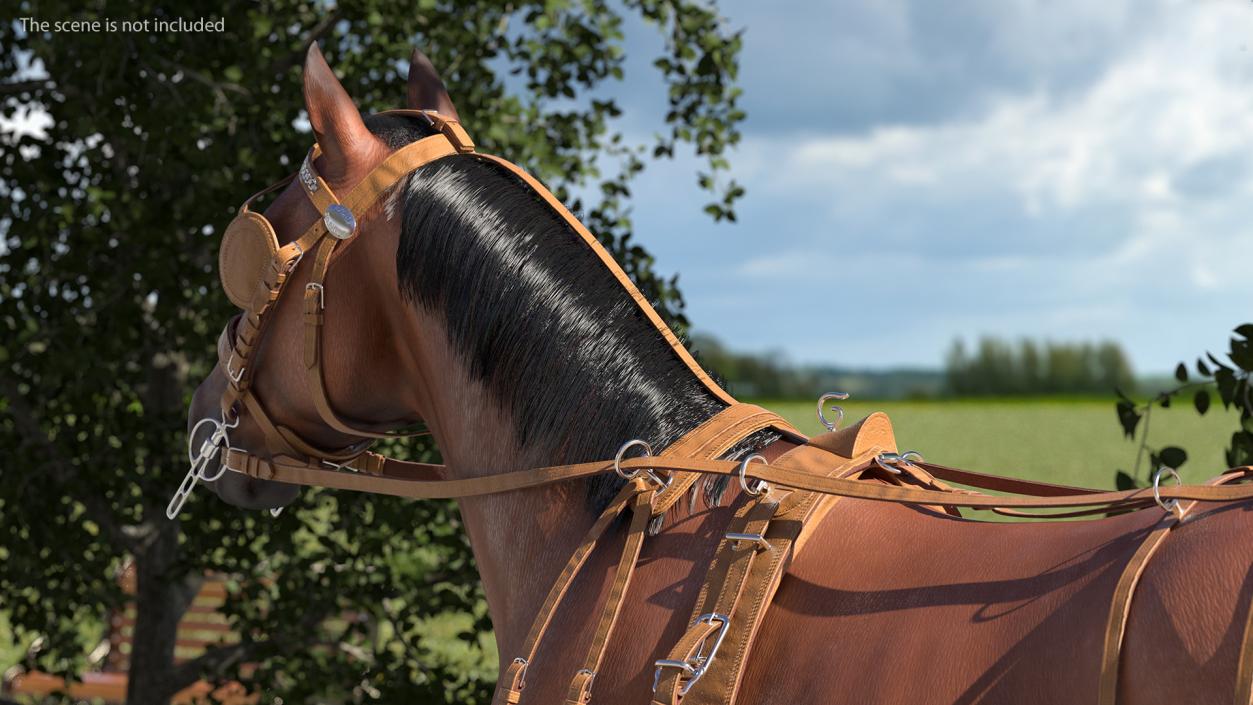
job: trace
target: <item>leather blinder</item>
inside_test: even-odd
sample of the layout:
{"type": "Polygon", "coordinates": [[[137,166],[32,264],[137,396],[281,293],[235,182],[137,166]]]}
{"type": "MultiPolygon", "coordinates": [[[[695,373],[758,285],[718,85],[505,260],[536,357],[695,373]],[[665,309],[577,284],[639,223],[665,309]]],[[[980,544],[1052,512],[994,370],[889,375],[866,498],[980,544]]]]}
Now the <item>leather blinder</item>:
{"type": "Polygon", "coordinates": [[[279,250],[279,244],[273,228],[263,215],[249,210],[242,210],[228,226],[223,236],[219,252],[219,274],[222,287],[229,300],[241,309],[248,310],[252,306],[259,282],[267,279],[267,270],[275,268],[279,250]]]}

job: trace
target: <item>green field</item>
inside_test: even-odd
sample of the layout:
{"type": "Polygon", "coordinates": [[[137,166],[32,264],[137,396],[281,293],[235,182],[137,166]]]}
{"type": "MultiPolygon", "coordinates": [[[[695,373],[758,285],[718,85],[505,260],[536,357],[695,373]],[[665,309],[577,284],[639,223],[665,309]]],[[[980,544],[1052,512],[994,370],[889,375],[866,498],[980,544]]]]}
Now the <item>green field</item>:
{"type": "MultiPolygon", "coordinates": [[[[843,403],[847,425],[874,411],[885,411],[891,419],[900,450],[917,449],[930,461],[979,471],[1095,488],[1112,488],[1115,469],[1131,470],[1135,462],[1137,442],[1125,440],[1115,414],[1113,400],[1064,399],[895,401],[878,402],[849,400],[843,403]]],[[[1202,418],[1186,403],[1167,409],[1154,408],[1150,423],[1149,443],[1157,447],[1179,445],[1189,452],[1189,461],[1179,470],[1185,481],[1201,481],[1226,469],[1222,451],[1239,423],[1235,414],[1216,407],[1202,418]]],[[[821,431],[815,415],[815,402],[774,401],[756,402],[781,414],[808,434],[821,431]]],[[[1141,478],[1147,470],[1141,466],[1141,478]]]]}

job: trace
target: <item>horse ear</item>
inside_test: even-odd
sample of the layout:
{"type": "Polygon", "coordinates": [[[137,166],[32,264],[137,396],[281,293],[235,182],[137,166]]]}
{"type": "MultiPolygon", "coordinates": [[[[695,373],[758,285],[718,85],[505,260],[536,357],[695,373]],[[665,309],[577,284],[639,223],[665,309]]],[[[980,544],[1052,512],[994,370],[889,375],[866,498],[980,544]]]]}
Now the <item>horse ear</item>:
{"type": "Polygon", "coordinates": [[[460,120],[455,106],[433,64],[425,54],[415,47],[412,54],[407,83],[407,104],[409,108],[419,110],[433,110],[456,120],[460,120]]]}
{"type": "Polygon", "coordinates": [[[347,173],[351,164],[355,161],[367,159],[374,149],[376,140],[366,127],[357,108],[327,63],[317,44],[312,43],[307,53],[303,76],[304,98],[311,125],[325,160],[320,166],[324,174],[332,178],[347,173]]]}

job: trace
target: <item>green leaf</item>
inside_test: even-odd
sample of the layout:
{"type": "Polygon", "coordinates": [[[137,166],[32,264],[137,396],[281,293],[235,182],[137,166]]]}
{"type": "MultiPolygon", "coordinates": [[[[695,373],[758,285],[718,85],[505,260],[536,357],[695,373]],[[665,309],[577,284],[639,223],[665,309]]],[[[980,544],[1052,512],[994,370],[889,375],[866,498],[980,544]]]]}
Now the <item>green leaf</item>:
{"type": "Polygon", "coordinates": [[[1208,410],[1211,402],[1209,393],[1205,390],[1198,390],[1194,397],[1194,405],[1199,415],[1204,415],[1208,410]]]}
{"type": "Polygon", "coordinates": [[[1177,365],[1175,372],[1175,378],[1180,382],[1185,384],[1188,380],[1188,374],[1187,369],[1182,362],[1177,365]]]}
{"type": "Polygon", "coordinates": [[[1161,449],[1158,453],[1158,458],[1161,464],[1177,470],[1185,463],[1188,457],[1187,453],[1181,448],[1174,446],[1170,446],[1161,449]]]}
{"type": "Polygon", "coordinates": [[[1125,398],[1116,405],[1116,410],[1119,422],[1123,429],[1125,437],[1129,439],[1134,438],[1136,429],[1141,418],[1141,415],[1132,401],[1125,398]]]}
{"type": "Polygon", "coordinates": [[[1230,407],[1234,400],[1238,381],[1233,371],[1226,368],[1215,370],[1214,378],[1216,387],[1225,406],[1230,407]]]}
{"type": "Polygon", "coordinates": [[[1118,490],[1130,490],[1138,488],[1138,484],[1132,476],[1120,469],[1121,470],[1116,471],[1115,480],[1115,485],[1118,490]]]}

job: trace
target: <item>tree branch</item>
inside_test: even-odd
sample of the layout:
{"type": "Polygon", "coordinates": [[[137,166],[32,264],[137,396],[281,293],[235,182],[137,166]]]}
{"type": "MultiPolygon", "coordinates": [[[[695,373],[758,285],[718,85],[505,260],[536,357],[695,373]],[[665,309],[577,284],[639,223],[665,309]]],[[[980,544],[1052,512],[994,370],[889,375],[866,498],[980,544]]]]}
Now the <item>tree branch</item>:
{"type": "Polygon", "coordinates": [[[303,61],[306,53],[312,44],[327,34],[342,17],[342,10],[338,6],[308,32],[302,40],[299,49],[275,60],[267,68],[264,74],[272,76],[280,76],[290,69],[303,61]]]}
{"type": "Polygon", "coordinates": [[[9,95],[32,91],[45,90],[55,88],[57,84],[50,78],[48,79],[37,79],[0,83],[0,95],[9,95]]]}
{"type": "MultiPolygon", "coordinates": [[[[20,391],[18,383],[7,373],[0,373],[0,394],[7,400],[9,409],[19,434],[26,443],[39,449],[46,457],[54,479],[63,485],[71,483],[79,473],[42,428],[36,414],[20,391]]],[[[130,537],[116,521],[110,507],[98,494],[74,495],[85,506],[88,518],[99,526],[102,532],[122,551],[133,551],[137,546],[137,540],[130,537]]]]}

